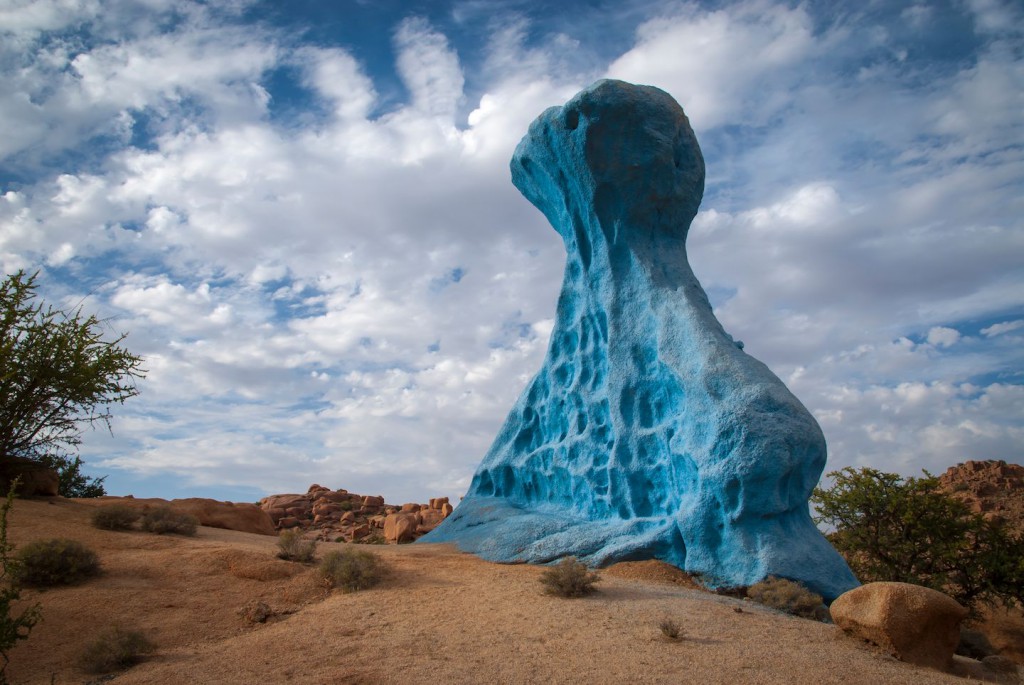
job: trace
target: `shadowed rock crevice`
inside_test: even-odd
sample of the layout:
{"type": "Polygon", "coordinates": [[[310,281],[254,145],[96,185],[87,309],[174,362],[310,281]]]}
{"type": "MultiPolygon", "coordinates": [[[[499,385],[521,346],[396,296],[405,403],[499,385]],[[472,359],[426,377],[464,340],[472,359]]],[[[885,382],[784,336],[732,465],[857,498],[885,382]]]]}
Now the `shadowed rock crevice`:
{"type": "Polygon", "coordinates": [[[687,261],[685,238],[704,191],[704,161],[683,110],[667,93],[651,87],[602,80],[534,121],[511,161],[513,184],[547,217],[566,245],[566,268],[548,352],[542,368],[521,395],[480,466],[464,501],[426,540],[455,542],[463,549],[497,561],[545,562],[572,554],[596,566],[626,559],[657,558],[703,576],[710,584],[749,585],[770,574],[799,580],[829,599],[857,584],[845,563],[818,532],[808,515],[807,500],[826,462],[825,439],[812,416],[765,365],[746,354],[718,322],[687,261]]]}

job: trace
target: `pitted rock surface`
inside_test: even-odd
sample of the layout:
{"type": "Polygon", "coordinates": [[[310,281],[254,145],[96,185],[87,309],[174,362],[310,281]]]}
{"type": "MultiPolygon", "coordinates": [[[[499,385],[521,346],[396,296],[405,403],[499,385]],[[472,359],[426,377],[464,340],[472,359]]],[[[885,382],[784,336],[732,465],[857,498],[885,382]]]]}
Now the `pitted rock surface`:
{"type": "Polygon", "coordinates": [[[596,567],[624,560],[657,558],[699,575],[710,585],[750,585],[770,574],[799,580],[829,600],[858,584],[846,564],[814,527],[806,504],[826,462],[825,440],[814,418],[766,366],[747,354],[720,325],[687,260],[685,238],[703,195],[704,161],[683,109],[665,91],[606,79],[587,88],[563,106],[548,109],[532,124],[510,162],[513,184],[545,214],[564,241],[567,257],[555,324],[544,364],[519,398],[478,469],[463,503],[423,541],[456,543],[462,549],[494,561],[546,563],[571,554],[596,567]]]}

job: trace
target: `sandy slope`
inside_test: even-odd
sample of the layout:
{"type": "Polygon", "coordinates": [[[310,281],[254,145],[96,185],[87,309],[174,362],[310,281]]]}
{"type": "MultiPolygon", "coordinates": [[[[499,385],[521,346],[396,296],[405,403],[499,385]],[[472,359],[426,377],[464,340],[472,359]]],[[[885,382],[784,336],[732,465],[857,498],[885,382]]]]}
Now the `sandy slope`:
{"type": "Polygon", "coordinates": [[[29,593],[29,599],[42,603],[44,620],[13,653],[9,674],[18,683],[79,683],[93,679],[74,665],[82,649],[100,629],[114,625],[143,630],[159,647],[153,657],[116,678],[115,683],[580,683],[965,683],[965,679],[896,662],[842,636],[831,626],[778,614],[747,602],[710,595],[656,578],[627,578],[605,572],[598,595],[571,601],[541,594],[537,567],[493,565],[439,544],[371,547],[388,561],[392,572],[383,586],[353,594],[324,591],[309,568],[275,559],[275,538],[202,527],[195,538],[100,531],[88,525],[91,504],[59,500],[17,501],[11,519],[11,540],[17,545],[36,538],[67,537],[81,540],[100,554],[105,574],[76,587],[29,593]],[[292,611],[265,624],[251,624],[238,615],[239,608],[259,598],[278,611],[292,611]],[[673,642],[662,637],[657,624],[666,616],[684,625],[685,639],[673,642]]]}

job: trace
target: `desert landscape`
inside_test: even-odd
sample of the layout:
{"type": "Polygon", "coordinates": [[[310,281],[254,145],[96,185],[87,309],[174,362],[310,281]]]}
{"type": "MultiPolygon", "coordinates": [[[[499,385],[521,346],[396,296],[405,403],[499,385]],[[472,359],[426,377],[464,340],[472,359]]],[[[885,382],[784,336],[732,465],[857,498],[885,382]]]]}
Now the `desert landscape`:
{"type": "MultiPolygon", "coordinates": [[[[194,537],[100,530],[90,525],[91,515],[104,500],[18,499],[10,516],[10,539],[17,547],[38,539],[64,537],[81,541],[98,553],[102,567],[100,576],[70,587],[24,592],[24,601],[41,604],[43,620],[13,652],[8,672],[12,683],[190,683],[404,683],[409,682],[590,683],[964,683],[963,677],[905,664],[844,635],[832,625],[786,615],[751,602],[695,589],[682,571],[657,561],[620,563],[602,571],[597,593],[577,600],[545,595],[538,581],[542,566],[492,564],[443,544],[357,545],[381,555],[390,570],[379,586],[353,593],[326,589],[312,566],[278,559],[276,537],[201,526],[194,537]],[[145,661],[112,677],[86,674],[77,663],[87,643],[112,626],[141,631],[157,648],[145,661]],[[665,638],[658,626],[666,617],[682,626],[678,640],[665,638]],[[264,623],[254,621],[250,609],[259,601],[271,608],[264,623]]],[[[963,674],[999,680],[975,661],[957,656],[956,667],[963,674]]],[[[317,555],[354,544],[321,542],[317,555]]]]}

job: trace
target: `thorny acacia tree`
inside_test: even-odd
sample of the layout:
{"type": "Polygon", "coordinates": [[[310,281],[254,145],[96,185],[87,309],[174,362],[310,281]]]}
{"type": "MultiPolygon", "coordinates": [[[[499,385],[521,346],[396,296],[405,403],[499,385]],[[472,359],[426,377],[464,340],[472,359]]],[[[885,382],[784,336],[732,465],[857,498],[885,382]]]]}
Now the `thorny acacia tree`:
{"type": "Polygon", "coordinates": [[[81,459],[74,454],[81,441],[82,426],[100,423],[110,429],[110,405],[123,402],[138,393],[134,380],[143,377],[142,359],[120,346],[125,334],[110,341],[103,340],[102,322],[94,315],[84,316],[81,309],[66,312],[36,301],[37,273],[29,276],[21,271],[6,277],[0,285],[0,446],[0,459],[23,457],[56,466],[61,478],[61,494],[67,496],[94,496],[103,494],[102,479],[89,480],[80,473],[81,459]]]}
{"type": "Polygon", "coordinates": [[[816,521],[834,529],[826,536],[843,555],[861,581],[893,581],[917,584],[945,592],[967,607],[976,610],[980,604],[1001,600],[1010,604],[1020,601],[1024,593],[1024,536],[970,511],[964,503],[941,490],[937,478],[925,472],[923,477],[907,478],[869,468],[847,468],[827,475],[834,481],[831,488],[816,488],[811,499],[817,512],[816,521]]]}

